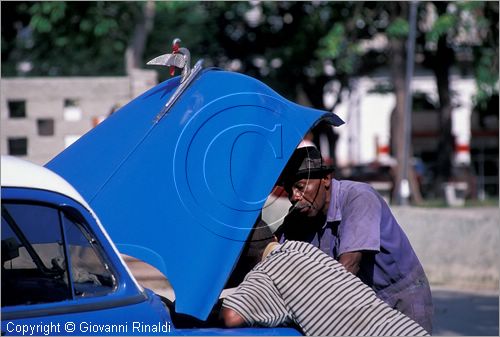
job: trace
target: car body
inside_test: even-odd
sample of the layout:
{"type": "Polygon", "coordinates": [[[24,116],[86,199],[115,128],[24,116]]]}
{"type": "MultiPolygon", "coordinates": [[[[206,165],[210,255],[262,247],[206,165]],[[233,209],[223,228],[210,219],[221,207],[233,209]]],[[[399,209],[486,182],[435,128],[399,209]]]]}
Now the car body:
{"type": "MultiPolygon", "coordinates": [[[[74,327],[83,334],[126,317],[130,321],[169,325],[168,311],[162,301],[150,291],[141,287],[130,273],[94,212],[76,190],[62,178],[46,168],[12,157],[2,156],[1,163],[2,229],[2,334],[29,334],[25,328],[43,329],[34,334],[44,334],[44,329],[51,329],[51,335],[68,335],[71,323],[83,325],[74,327]]],[[[121,334],[131,333],[123,328],[117,330],[121,334]]]]}
{"type": "Polygon", "coordinates": [[[169,309],[161,298],[150,290],[142,287],[130,272],[98,218],[84,199],[67,181],[48,169],[14,157],[1,156],[2,182],[2,335],[197,335],[250,335],[298,334],[294,329],[225,329],[221,328],[197,329],[176,328],[169,309]]]}
{"type": "MultiPolygon", "coordinates": [[[[49,162],[46,167],[62,176],[78,190],[100,217],[121,253],[137,258],[155,267],[167,277],[175,292],[175,314],[194,318],[193,322],[206,320],[231,276],[246,240],[280,174],[297,145],[311,128],[321,122],[339,126],[343,121],[332,113],[300,106],[285,99],[261,82],[247,76],[214,68],[204,69],[199,61],[193,69],[157,85],[124,106],[49,162]]],[[[198,330],[176,329],[176,333],[293,335],[299,332],[292,328],[258,329],[226,329],[205,328],[198,330]]]]}

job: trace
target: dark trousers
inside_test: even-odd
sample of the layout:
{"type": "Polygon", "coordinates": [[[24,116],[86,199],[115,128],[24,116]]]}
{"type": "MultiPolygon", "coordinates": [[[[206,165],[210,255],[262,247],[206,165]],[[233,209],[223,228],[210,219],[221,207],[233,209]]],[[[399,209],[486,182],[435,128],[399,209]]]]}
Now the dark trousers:
{"type": "Polygon", "coordinates": [[[431,290],[426,276],[422,268],[417,268],[401,281],[390,286],[382,290],[377,292],[377,296],[387,303],[393,308],[401,312],[411,318],[425,329],[430,334],[432,334],[432,320],[434,311],[433,308],[431,290]]]}

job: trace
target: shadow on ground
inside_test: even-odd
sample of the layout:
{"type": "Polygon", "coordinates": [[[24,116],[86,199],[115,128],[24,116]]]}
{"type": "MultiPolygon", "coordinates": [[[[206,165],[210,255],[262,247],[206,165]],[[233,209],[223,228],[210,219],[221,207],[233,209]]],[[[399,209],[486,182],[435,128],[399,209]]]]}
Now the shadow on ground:
{"type": "Polygon", "coordinates": [[[434,316],[434,327],[433,335],[448,336],[454,336],[458,335],[465,336],[498,336],[499,332],[499,299],[498,294],[490,293],[492,294],[473,293],[439,289],[438,290],[432,289],[435,313],[434,316]]]}

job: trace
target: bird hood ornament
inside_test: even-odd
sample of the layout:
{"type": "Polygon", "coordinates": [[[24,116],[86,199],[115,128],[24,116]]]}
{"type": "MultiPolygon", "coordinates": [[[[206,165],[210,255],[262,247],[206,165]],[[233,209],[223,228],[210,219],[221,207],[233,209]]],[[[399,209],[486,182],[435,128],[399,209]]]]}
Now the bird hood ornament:
{"type": "Polygon", "coordinates": [[[203,60],[199,60],[191,71],[190,62],[190,53],[188,49],[180,47],[181,40],[179,38],[175,38],[172,43],[172,53],[161,55],[147,62],[147,65],[156,65],[170,67],[170,75],[174,76],[176,67],[182,69],[182,72],[179,86],[174,93],[154,119],[154,123],[158,123],[165,115],[194,79],[200,72],[203,66],[203,60]]]}
{"type": "Polygon", "coordinates": [[[172,43],[172,53],[166,54],[161,55],[147,62],[147,65],[154,65],[170,67],[170,75],[173,76],[175,72],[175,67],[182,69],[181,83],[185,81],[188,77],[191,71],[190,62],[190,53],[188,49],[180,47],[181,40],[179,38],[175,38],[172,43]]]}

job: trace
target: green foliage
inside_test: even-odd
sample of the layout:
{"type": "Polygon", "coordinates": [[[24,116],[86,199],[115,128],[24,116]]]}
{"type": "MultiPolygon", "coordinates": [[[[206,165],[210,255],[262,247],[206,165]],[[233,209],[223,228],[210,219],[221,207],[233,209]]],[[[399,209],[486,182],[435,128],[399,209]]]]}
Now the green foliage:
{"type": "Polygon", "coordinates": [[[409,24],[407,20],[403,18],[400,17],[395,20],[387,27],[386,31],[387,35],[389,38],[402,39],[406,38],[409,32],[409,24]]]}
{"type": "Polygon", "coordinates": [[[41,33],[48,33],[53,29],[53,25],[57,24],[64,19],[66,12],[66,3],[62,2],[44,2],[42,3],[35,3],[30,7],[28,11],[32,16],[30,24],[31,28],[35,31],[41,33]]]}
{"type": "Polygon", "coordinates": [[[340,23],[335,23],[332,29],[328,33],[327,35],[320,40],[320,48],[318,51],[318,55],[323,58],[327,59],[328,58],[335,59],[339,57],[345,49],[346,41],[344,24],[340,23]]]}
{"type": "Polygon", "coordinates": [[[480,9],[482,9],[484,6],[484,1],[459,1],[456,3],[459,10],[460,11],[474,11],[480,9]]]}
{"type": "Polygon", "coordinates": [[[158,2],[156,6],[156,13],[154,25],[155,29],[153,33],[149,36],[148,46],[145,58],[145,61],[171,50],[171,43],[174,38],[180,38],[183,45],[189,48],[192,54],[192,59],[198,58],[207,50],[202,50],[201,46],[205,46],[211,40],[210,35],[215,34],[217,29],[212,19],[220,10],[217,3],[212,9],[215,11],[209,14],[210,3],[197,4],[190,2],[175,2],[158,2]]]}
{"type": "Polygon", "coordinates": [[[16,36],[6,43],[16,47],[8,50],[6,56],[2,55],[2,62],[8,66],[2,69],[2,76],[13,76],[21,74],[31,76],[64,75],[117,75],[124,74],[124,53],[132,32],[142,8],[143,3],[133,2],[48,2],[10,3],[6,6],[14,6],[16,15],[29,17],[29,21],[24,22],[20,28],[16,17],[2,18],[2,38],[4,38],[4,25],[18,26],[16,36]],[[33,68],[29,73],[19,73],[15,65],[20,62],[30,62],[33,68]]]}
{"type": "MultiPolygon", "coordinates": [[[[361,39],[368,40],[379,34],[385,34],[386,38],[406,39],[409,30],[407,18],[397,14],[402,5],[384,2],[222,2],[160,1],[156,3],[154,27],[148,38],[144,55],[144,64],[151,58],[170,51],[172,38],[179,37],[191,52],[193,62],[204,57],[206,65],[229,68],[232,60],[238,60],[242,66],[238,70],[264,81],[287,97],[295,99],[299,85],[306,91],[314,105],[321,108],[320,98],[312,99],[327,81],[334,79],[346,84],[350,76],[368,72],[389,61],[388,50],[367,50],[361,48],[361,39]],[[253,23],[248,20],[248,13],[260,9],[260,19],[253,23]],[[334,74],[325,75],[324,70],[325,61],[334,66],[334,74]],[[256,59],[265,60],[263,65],[256,65],[256,59]]],[[[35,2],[2,2],[2,76],[25,76],[124,75],[124,53],[130,42],[134,29],[141,18],[145,2],[100,1],[92,2],[39,1],[35,2]],[[31,62],[33,70],[21,73],[16,66],[21,62],[31,62]]],[[[458,9],[452,14],[448,12],[438,17],[430,31],[420,35],[420,51],[424,48],[425,42],[434,42],[447,33],[451,38],[462,28],[466,30],[479,30],[481,39],[474,46],[454,45],[454,49],[472,48],[474,53],[474,67],[479,89],[478,102],[487,101],[498,82],[498,2],[461,1],[452,3],[458,9]],[[470,24],[459,20],[461,12],[469,13],[476,19],[470,24]]],[[[167,70],[160,70],[160,79],[168,76],[167,70]]],[[[420,5],[420,13],[426,6],[420,5]]]]}
{"type": "Polygon", "coordinates": [[[425,42],[432,42],[431,46],[435,46],[439,39],[444,36],[448,37],[447,41],[452,49],[466,51],[473,55],[472,65],[477,87],[477,93],[474,98],[475,104],[479,105],[481,108],[485,108],[492,97],[498,94],[498,11],[499,3],[490,1],[460,1],[451,3],[457,8],[453,12],[441,10],[443,13],[437,18],[430,30],[425,35],[425,42]],[[463,39],[463,34],[475,34],[473,39],[463,39]],[[457,40],[458,34],[462,34],[462,38],[457,40]]]}
{"type": "Polygon", "coordinates": [[[476,104],[482,108],[486,108],[488,101],[493,95],[498,94],[498,52],[491,48],[483,48],[478,56],[478,61],[475,68],[475,75],[478,91],[474,99],[476,104]],[[497,71],[492,71],[492,66],[496,63],[497,65],[497,71]]]}
{"type": "Polygon", "coordinates": [[[362,53],[357,40],[353,38],[350,27],[354,26],[355,22],[362,20],[361,17],[353,17],[347,16],[345,19],[334,22],[332,28],[328,30],[327,34],[319,40],[319,45],[316,54],[318,58],[318,63],[322,63],[327,60],[332,61],[338,76],[351,76],[359,71],[360,59],[362,53]]]}
{"type": "Polygon", "coordinates": [[[446,34],[454,29],[457,23],[457,16],[447,13],[439,17],[434,24],[431,30],[426,35],[427,40],[433,42],[437,42],[440,37],[446,34]]]}

